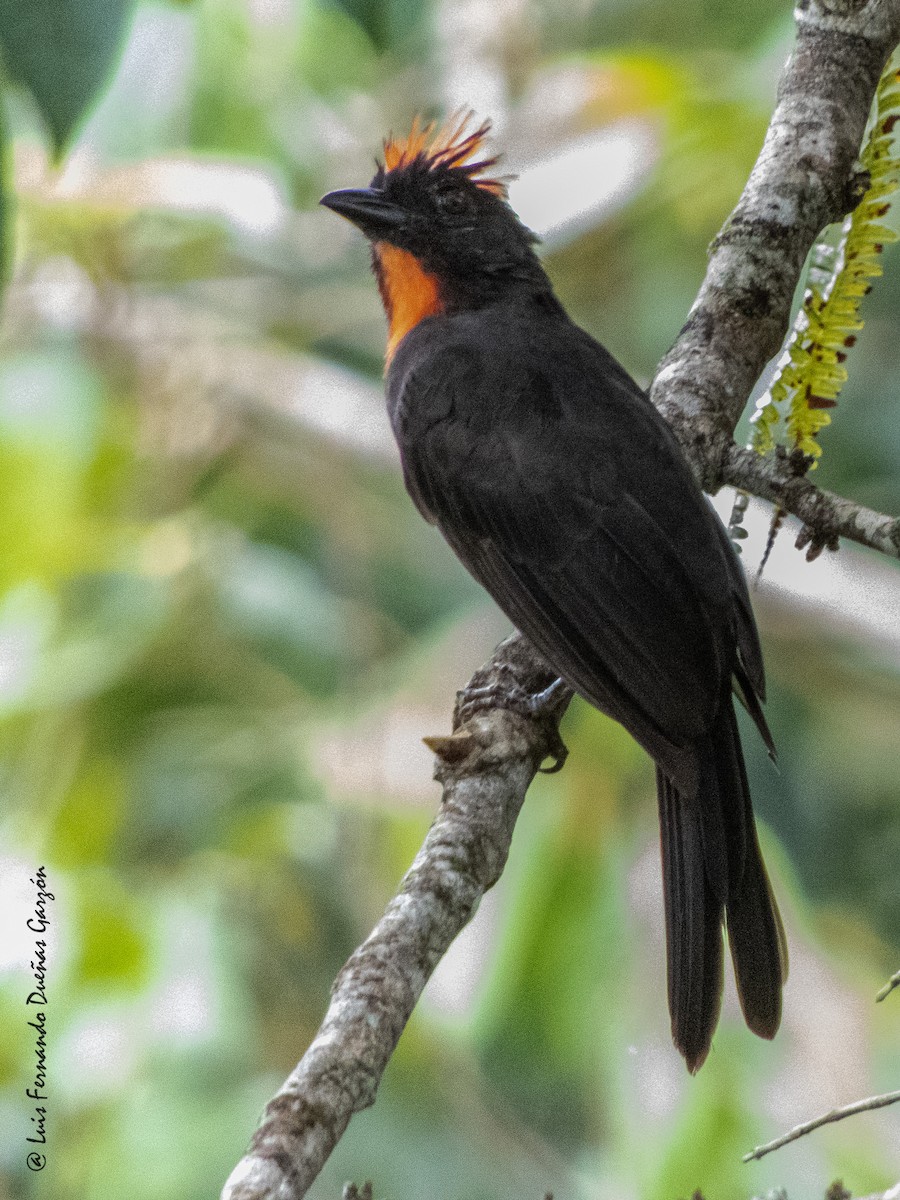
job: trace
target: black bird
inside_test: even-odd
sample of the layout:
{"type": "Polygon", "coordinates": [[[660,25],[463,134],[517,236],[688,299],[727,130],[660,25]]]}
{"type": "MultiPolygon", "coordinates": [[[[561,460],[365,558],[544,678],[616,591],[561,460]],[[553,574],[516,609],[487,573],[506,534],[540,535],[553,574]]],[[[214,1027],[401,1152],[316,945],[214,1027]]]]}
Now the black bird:
{"type": "Polygon", "coordinates": [[[723,922],[746,1023],[755,1034],[772,1039],[779,1025],[787,958],[782,926],[759,849],[732,697],[738,695],[774,754],[761,705],[765,692],[762,654],[743,573],[723,527],[697,486],[672,432],[640,388],[605,349],[567,317],[534,251],[535,238],[509,206],[503,181],[485,176],[498,160],[479,156],[490,123],[468,132],[468,115],[439,129],[416,122],[408,138],[385,142],[385,157],[369,187],[332,192],[321,203],[352,221],[372,241],[373,266],[389,322],[386,377],[387,403],[409,493],[425,519],[437,526],[464,565],[559,674],[586,700],[621,723],[656,762],[668,955],[668,992],[674,1042],[693,1073],[705,1060],[719,1016],[723,983],[723,922]]]}

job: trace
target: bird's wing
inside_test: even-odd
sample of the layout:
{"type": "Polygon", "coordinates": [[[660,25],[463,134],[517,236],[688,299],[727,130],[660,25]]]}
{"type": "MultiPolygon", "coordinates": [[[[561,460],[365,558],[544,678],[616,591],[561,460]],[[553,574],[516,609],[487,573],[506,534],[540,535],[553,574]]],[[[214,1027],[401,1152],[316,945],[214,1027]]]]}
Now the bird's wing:
{"type": "Polygon", "coordinates": [[[710,727],[730,684],[735,655],[731,583],[711,510],[693,482],[663,423],[627,375],[594,378],[592,405],[560,392],[567,379],[523,361],[492,370],[477,351],[449,347],[412,364],[395,386],[392,409],[408,489],[422,513],[438,526],[463,562],[535,646],[588,699],[624,724],[665,768],[710,727]]]}

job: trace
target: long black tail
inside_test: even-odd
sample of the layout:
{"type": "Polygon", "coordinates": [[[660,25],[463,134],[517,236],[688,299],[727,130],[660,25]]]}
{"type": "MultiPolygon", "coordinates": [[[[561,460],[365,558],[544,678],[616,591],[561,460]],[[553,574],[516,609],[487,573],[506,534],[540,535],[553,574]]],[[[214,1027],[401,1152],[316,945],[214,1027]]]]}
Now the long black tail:
{"type": "Polygon", "coordinates": [[[719,1017],[723,985],[723,954],[722,925],[726,924],[739,997],[747,1026],[760,1037],[773,1038],[780,1023],[782,986],[788,972],[784,932],[760,852],[735,715],[730,699],[726,700],[714,730],[699,750],[699,784],[696,796],[685,796],[657,769],[668,958],[668,988],[673,1040],[694,1074],[706,1058],[719,1017]]]}

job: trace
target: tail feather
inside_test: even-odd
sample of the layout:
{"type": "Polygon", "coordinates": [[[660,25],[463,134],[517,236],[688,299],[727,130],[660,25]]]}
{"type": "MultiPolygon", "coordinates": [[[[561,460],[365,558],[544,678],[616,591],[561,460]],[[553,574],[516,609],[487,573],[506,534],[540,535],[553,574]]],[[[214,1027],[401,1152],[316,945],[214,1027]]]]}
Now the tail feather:
{"type": "Polygon", "coordinates": [[[786,943],[780,919],[758,845],[746,775],[734,711],[728,699],[710,736],[699,748],[698,795],[683,796],[661,771],[657,771],[667,938],[669,998],[673,1039],[692,1073],[703,1065],[718,1021],[723,984],[722,924],[726,925],[739,996],[748,1027],[761,1037],[773,1038],[780,1022],[782,985],[787,973],[786,943]]]}
{"type": "Polygon", "coordinates": [[[706,1058],[719,1017],[723,985],[723,949],[722,926],[725,907],[709,885],[700,822],[695,812],[688,812],[682,798],[665,776],[657,770],[660,815],[667,943],[668,994],[674,1044],[684,1057],[690,1072],[695,1073],[706,1058]]]}
{"type": "MultiPolygon", "coordinates": [[[[737,728],[731,703],[726,700],[726,717],[716,729],[700,757],[696,805],[709,883],[724,905],[739,890],[745,868],[748,830],[745,790],[741,783],[744,768],[737,728]],[[725,725],[730,718],[732,728],[725,725]]],[[[749,813],[749,826],[753,826],[752,812],[749,813]]]]}
{"type": "Polygon", "coordinates": [[[782,985],[787,976],[787,954],[783,928],[757,842],[753,837],[753,852],[749,855],[744,884],[740,892],[727,906],[727,929],[738,994],[746,1023],[753,1032],[763,1038],[772,1039],[780,1026],[782,1002],[782,985]]]}
{"type": "Polygon", "coordinates": [[[744,803],[744,817],[749,843],[742,884],[727,906],[727,929],[740,1002],[747,1026],[760,1037],[772,1039],[779,1028],[781,1016],[782,986],[788,975],[787,944],[783,926],[758,843],[747,778],[733,713],[734,741],[738,747],[738,763],[744,803]]]}

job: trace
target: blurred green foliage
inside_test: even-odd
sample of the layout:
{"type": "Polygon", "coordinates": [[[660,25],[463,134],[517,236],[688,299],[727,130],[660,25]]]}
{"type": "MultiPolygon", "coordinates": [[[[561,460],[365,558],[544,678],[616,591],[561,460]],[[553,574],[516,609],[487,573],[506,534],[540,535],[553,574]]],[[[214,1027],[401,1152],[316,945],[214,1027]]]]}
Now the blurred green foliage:
{"type": "Polygon", "coordinates": [[[0,44],[5,68],[12,79],[26,87],[36,102],[58,149],[62,148],[111,72],[136,0],[31,0],[24,6],[15,0],[0,0],[0,44]]]}
{"type": "MultiPolygon", "coordinates": [[[[473,104],[489,76],[511,148],[526,166],[568,139],[631,120],[651,131],[656,155],[638,174],[632,198],[546,255],[566,306],[643,380],[679,330],[702,275],[706,246],[734,202],[760,144],[792,28],[784,4],[668,6],[656,0],[474,7],[461,26],[452,6],[396,0],[202,0],[129,4],[0,3],[0,37],[7,74],[32,92],[6,91],[17,252],[0,339],[0,777],[7,932],[0,941],[0,1195],[76,1200],[192,1200],[216,1196],[268,1099],[316,1031],[335,972],[375,922],[424,835],[438,795],[419,738],[447,725],[453,694],[506,630],[503,621],[404,497],[379,397],[383,322],[363,245],[314,203],[328,187],[365,180],[386,131],[453,103],[450,63],[472,60],[473,104]],[[30,876],[43,863],[52,887],[49,1163],[38,1175],[25,1168],[33,1044],[27,1024],[30,876]],[[58,143],[73,136],[68,161],[55,166],[37,113],[58,143]],[[568,107],[550,104],[561,78],[571,81],[568,107]],[[110,89],[97,94],[129,29],[110,89]]],[[[900,810],[896,804],[900,682],[897,648],[762,592],[760,597],[781,773],[748,734],[748,764],[795,956],[783,1031],[771,1047],[746,1034],[731,998],[709,1062],[692,1081],[668,1041],[652,775],[647,761],[619,728],[577,703],[566,720],[572,754],[563,775],[538,781],[522,813],[507,873],[415,1012],[373,1109],[355,1118],[313,1193],[334,1197],[345,1178],[374,1178],[376,1196],[515,1197],[742,1197],[784,1184],[792,1195],[819,1195],[836,1173],[857,1193],[897,1179],[897,1117],[838,1127],[751,1168],[739,1163],[746,1149],[825,1106],[897,1084],[897,1016],[869,1002],[900,951],[900,810]]],[[[897,400],[900,255],[887,253],[830,438],[820,482],[887,511],[900,511],[897,400]]]]}

